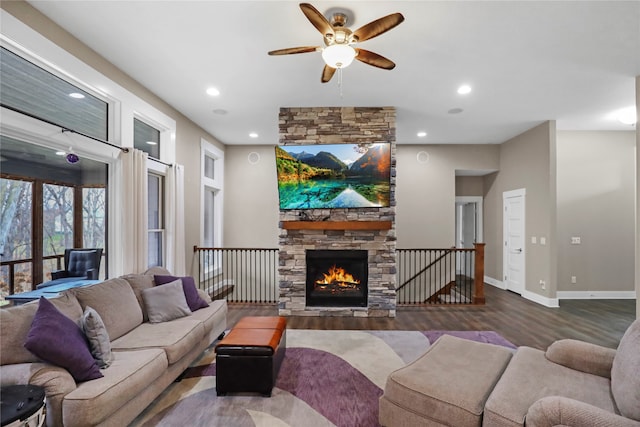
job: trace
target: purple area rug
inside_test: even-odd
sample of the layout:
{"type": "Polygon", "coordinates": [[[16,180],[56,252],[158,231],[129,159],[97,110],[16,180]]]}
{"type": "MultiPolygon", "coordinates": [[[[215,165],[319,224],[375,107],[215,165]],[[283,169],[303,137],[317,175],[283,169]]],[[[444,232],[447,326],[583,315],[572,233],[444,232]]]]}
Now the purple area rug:
{"type": "Polygon", "coordinates": [[[178,425],[251,427],[256,426],[354,427],[378,427],[378,399],[382,395],[387,376],[393,371],[411,362],[424,353],[435,340],[445,333],[466,339],[516,348],[494,331],[343,331],[287,330],[287,350],[271,398],[250,394],[238,394],[218,397],[215,390],[216,365],[213,347],[193,366],[186,370],[181,380],[173,384],[132,423],[131,427],[172,426],[178,425]]]}

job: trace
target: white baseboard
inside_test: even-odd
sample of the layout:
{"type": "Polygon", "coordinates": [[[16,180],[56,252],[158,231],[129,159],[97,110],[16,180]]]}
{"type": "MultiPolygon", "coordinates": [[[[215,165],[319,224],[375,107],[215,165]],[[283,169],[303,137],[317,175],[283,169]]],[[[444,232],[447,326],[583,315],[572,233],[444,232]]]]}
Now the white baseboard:
{"type": "Polygon", "coordinates": [[[557,291],[557,298],[561,300],[564,299],[636,299],[636,291],[557,291]]]}
{"type": "Polygon", "coordinates": [[[506,290],[506,286],[503,282],[493,278],[485,275],[484,278],[484,282],[490,285],[498,288],[504,290],[506,290]]]}
{"type": "Polygon", "coordinates": [[[521,296],[524,298],[542,305],[551,308],[559,308],[559,302],[558,298],[549,298],[530,291],[524,290],[521,296]]]}
{"type": "MultiPolygon", "coordinates": [[[[551,308],[555,308],[559,307],[559,303],[558,298],[549,298],[526,290],[520,295],[524,298],[545,306],[551,308]]],[[[490,285],[503,290],[507,290],[506,284],[503,282],[488,276],[484,276],[484,282],[490,285]]]]}

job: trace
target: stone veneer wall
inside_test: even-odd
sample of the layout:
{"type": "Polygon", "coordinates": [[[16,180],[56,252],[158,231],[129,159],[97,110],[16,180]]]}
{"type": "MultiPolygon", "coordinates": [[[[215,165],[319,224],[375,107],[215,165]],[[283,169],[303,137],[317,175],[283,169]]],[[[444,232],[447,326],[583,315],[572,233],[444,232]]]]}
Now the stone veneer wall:
{"type": "Polygon", "coordinates": [[[280,144],[286,145],[389,142],[391,146],[391,169],[390,208],[330,209],[304,210],[311,220],[329,217],[328,221],[392,221],[391,230],[287,230],[282,227],[282,221],[300,221],[299,210],[280,211],[279,258],[279,314],[287,316],[346,316],[369,317],[396,317],[396,255],[395,210],[396,155],[395,126],[395,107],[370,108],[348,107],[315,107],[311,108],[281,108],[279,122],[280,144]],[[306,285],[306,250],[346,250],[359,249],[368,251],[368,307],[306,307],[305,301],[306,285]]]}

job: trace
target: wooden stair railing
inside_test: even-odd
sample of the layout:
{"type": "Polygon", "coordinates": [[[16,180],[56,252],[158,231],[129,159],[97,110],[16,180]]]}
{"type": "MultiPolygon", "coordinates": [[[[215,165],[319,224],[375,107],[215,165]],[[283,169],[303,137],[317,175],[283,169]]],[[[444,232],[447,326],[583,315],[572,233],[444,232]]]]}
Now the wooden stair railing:
{"type": "MultiPolygon", "coordinates": [[[[475,255],[474,264],[473,295],[470,303],[480,305],[485,304],[484,287],[484,251],[485,243],[474,243],[474,250],[467,249],[461,250],[467,252],[473,252],[475,255]]],[[[419,277],[424,274],[430,269],[435,266],[452,253],[460,250],[455,248],[447,249],[439,256],[418,272],[414,274],[396,289],[397,292],[404,288],[414,281],[419,277]]],[[[441,296],[452,293],[450,292],[456,288],[456,281],[452,280],[437,290],[430,296],[424,300],[424,304],[433,303],[438,303],[441,296]]]]}
{"type": "Polygon", "coordinates": [[[399,291],[413,281],[418,277],[423,274],[432,267],[438,263],[444,258],[450,254],[454,249],[454,248],[447,250],[441,255],[426,266],[418,272],[416,273],[408,279],[396,289],[396,292],[399,291]]]}

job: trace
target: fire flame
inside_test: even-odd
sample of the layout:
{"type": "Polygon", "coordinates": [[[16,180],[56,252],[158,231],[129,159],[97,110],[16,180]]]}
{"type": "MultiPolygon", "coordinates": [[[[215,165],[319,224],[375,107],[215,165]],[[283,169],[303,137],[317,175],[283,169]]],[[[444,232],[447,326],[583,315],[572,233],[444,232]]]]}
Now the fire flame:
{"type": "Polygon", "coordinates": [[[321,285],[326,285],[334,283],[344,284],[346,283],[353,284],[357,284],[361,283],[350,274],[346,272],[344,268],[333,265],[329,270],[328,274],[323,273],[324,279],[316,281],[316,284],[321,285]]]}

